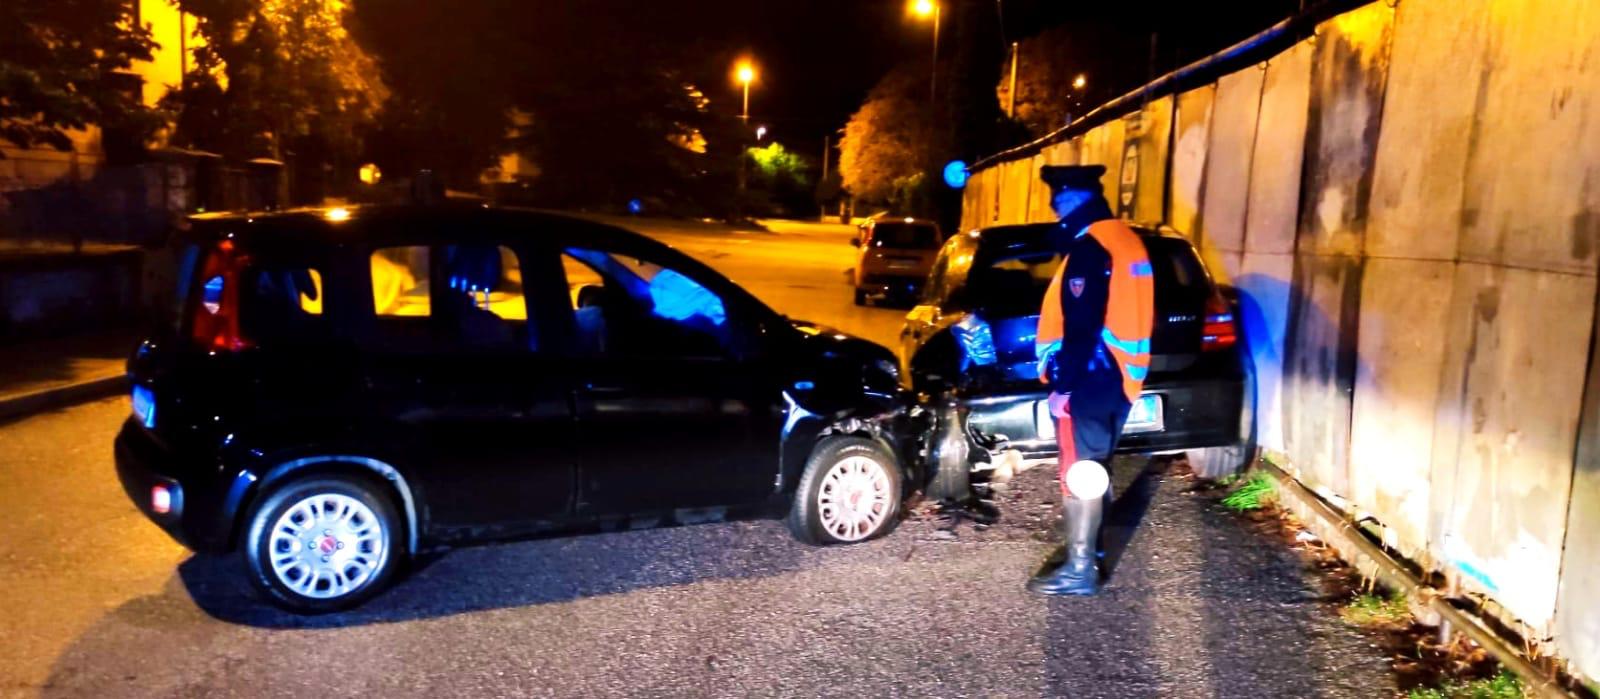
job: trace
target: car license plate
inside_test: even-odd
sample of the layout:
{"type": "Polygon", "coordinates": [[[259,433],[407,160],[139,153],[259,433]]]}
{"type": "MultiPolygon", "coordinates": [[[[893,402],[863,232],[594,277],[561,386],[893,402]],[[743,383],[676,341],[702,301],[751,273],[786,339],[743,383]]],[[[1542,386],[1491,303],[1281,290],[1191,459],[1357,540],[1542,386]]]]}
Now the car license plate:
{"type": "Polygon", "coordinates": [[[131,392],[132,412],[137,419],[145,428],[155,428],[155,403],[153,391],[147,387],[135,385],[131,392]]]}
{"type": "MultiPolygon", "coordinates": [[[[1123,429],[1123,434],[1134,434],[1163,431],[1164,427],[1161,398],[1158,394],[1148,394],[1140,396],[1131,408],[1123,429]]],[[[1034,415],[1036,429],[1039,439],[1044,440],[1056,439],[1057,420],[1050,413],[1047,399],[1035,402],[1034,415]]]]}
{"type": "Polygon", "coordinates": [[[1131,434],[1153,432],[1158,432],[1164,430],[1164,421],[1160,396],[1155,394],[1143,395],[1132,405],[1123,429],[1123,434],[1131,434]]]}
{"type": "Polygon", "coordinates": [[[917,266],[917,261],[891,260],[888,264],[889,269],[911,269],[917,266]]]}

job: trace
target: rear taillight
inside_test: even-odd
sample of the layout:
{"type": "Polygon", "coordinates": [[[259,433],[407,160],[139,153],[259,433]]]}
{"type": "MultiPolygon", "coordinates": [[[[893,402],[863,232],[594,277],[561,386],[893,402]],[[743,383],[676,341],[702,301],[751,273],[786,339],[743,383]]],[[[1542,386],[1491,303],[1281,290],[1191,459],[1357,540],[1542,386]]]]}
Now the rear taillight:
{"type": "Polygon", "coordinates": [[[166,485],[153,485],[151,491],[151,511],[157,514],[169,514],[172,509],[172,495],[171,491],[166,485]]]}
{"type": "Polygon", "coordinates": [[[191,337],[203,347],[211,351],[235,351],[249,348],[252,344],[241,335],[239,320],[239,284],[245,260],[243,256],[235,251],[232,241],[223,240],[209,253],[202,269],[201,297],[192,306],[191,337]]]}
{"type": "Polygon", "coordinates": [[[1231,348],[1237,344],[1236,322],[1231,308],[1225,299],[1220,296],[1213,296],[1207,303],[1205,320],[1202,330],[1202,351],[1213,351],[1231,348]]]}

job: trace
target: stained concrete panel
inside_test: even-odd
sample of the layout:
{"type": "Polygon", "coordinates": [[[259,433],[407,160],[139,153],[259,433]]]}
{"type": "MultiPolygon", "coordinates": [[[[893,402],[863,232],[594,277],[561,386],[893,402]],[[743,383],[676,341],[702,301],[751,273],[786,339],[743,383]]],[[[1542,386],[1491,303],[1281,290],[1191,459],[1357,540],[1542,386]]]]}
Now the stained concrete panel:
{"type": "Polygon", "coordinates": [[[1284,405],[1286,450],[1309,484],[1326,487],[1338,493],[1349,493],[1349,469],[1351,393],[1357,366],[1356,330],[1363,266],[1359,257],[1296,255],[1284,365],[1284,405]]]}
{"type": "Polygon", "coordinates": [[[1021,223],[1025,221],[1024,211],[1028,189],[1027,171],[1032,159],[1026,158],[1019,160],[1011,161],[1001,164],[999,168],[1001,175],[1001,192],[998,198],[999,210],[999,222],[1003,224],[1021,223]]]}
{"type": "Polygon", "coordinates": [[[1496,2],[1489,4],[1485,63],[1489,68],[1478,75],[1478,110],[1466,172],[1461,253],[1463,259],[1504,262],[1515,266],[1593,275],[1600,252],[1600,151],[1600,42],[1600,3],[1565,0],[1528,0],[1521,2],[1496,2]]]}
{"type": "Polygon", "coordinates": [[[1107,201],[1112,203],[1114,210],[1117,196],[1119,175],[1124,143],[1124,122],[1120,119],[1114,119],[1089,131],[1084,135],[1080,164],[1098,164],[1106,166],[1106,172],[1102,177],[1102,185],[1107,201]]]}
{"type": "Polygon", "coordinates": [[[1238,259],[1234,282],[1240,293],[1240,327],[1255,376],[1256,437],[1259,445],[1267,449],[1280,452],[1285,450],[1283,431],[1283,362],[1290,305],[1294,258],[1288,253],[1242,253],[1238,259]]]}
{"type": "Polygon", "coordinates": [[[1372,3],[1319,24],[1313,50],[1310,89],[1310,110],[1306,131],[1301,207],[1297,246],[1300,251],[1324,255],[1360,255],[1366,223],[1372,171],[1381,121],[1394,11],[1387,3],[1372,3]]]}
{"type": "MultiPolygon", "coordinates": [[[[1129,137],[1128,141],[1136,144],[1138,151],[1138,166],[1136,182],[1134,186],[1133,220],[1148,223],[1163,223],[1167,221],[1165,208],[1171,131],[1176,100],[1168,96],[1152,101],[1139,111],[1137,134],[1129,137]]],[[[1124,178],[1129,173],[1121,173],[1124,178]]]]}
{"type": "Polygon", "coordinates": [[[1458,247],[1464,182],[1482,73],[1486,70],[1484,51],[1486,2],[1420,2],[1406,4],[1397,15],[1364,246],[1369,255],[1453,261],[1458,247]]]}
{"type": "Polygon", "coordinates": [[[1589,320],[1596,291],[1595,278],[1462,262],[1457,268],[1450,308],[1449,351],[1441,375],[1442,395],[1436,421],[1429,547],[1472,588],[1489,593],[1519,619],[1541,631],[1548,629],[1554,610],[1581,405],[1591,330],[1589,320]],[[1580,322],[1572,322],[1574,309],[1582,309],[1580,322]]]}
{"type": "Polygon", "coordinates": [[[1206,158],[1204,181],[1208,183],[1201,206],[1203,232],[1200,238],[1204,250],[1243,251],[1248,191],[1265,70],[1246,68],[1218,80],[1206,158]]]}
{"type": "Polygon", "coordinates": [[[1600,588],[1600,547],[1593,544],[1594,532],[1600,531],[1600,339],[1592,336],[1588,371],[1576,453],[1576,465],[1566,529],[1567,537],[1562,566],[1562,577],[1558,592],[1555,635],[1557,643],[1584,674],[1592,678],[1600,678],[1600,598],[1595,594],[1600,588]]]}
{"type": "Polygon", "coordinates": [[[1173,147],[1168,205],[1168,221],[1177,231],[1194,241],[1201,241],[1201,208],[1213,110],[1217,89],[1214,84],[1179,94],[1177,98],[1177,111],[1174,122],[1173,147]]]}
{"type": "Polygon", "coordinates": [[[1309,102],[1311,62],[1314,46],[1309,40],[1292,47],[1271,60],[1266,70],[1250,173],[1244,246],[1247,251],[1281,253],[1293,251],[1301,187],[1301,177],[1309,102]]]}
{"type": "Polygon", "coordinates": [[[1000,167],[996,166],[986,170],[983,180],[983,197],[982,204],[984,214],[980,222],[981,226],[994,225],[999,219],[998,199],[1001,189],[1001,179],[1002,171],[1000,167]]]}
{"type": "Polygon", "coordinates": [[[980,226],[982,219],[982,182],[984,170],[975,173],[971,173],[962,194],[962,211],[959,225],[962,230],[970,230],[980,226]]]}
{"type": "Polygon", "coordinates": [[[1350,491],[1344,494],[1387,526],[1386,542],[1409,557],[1426,550],[1431,489],[1435,418],[1439,403],[1441,371],[1449,347],[1439,340],[1447,335],[1448,304],[1455,275],[1455,263],[1446,261],[1368,258],[1363,272],[1355,380],[1352,411],[1350,470],[1350,491]]]}

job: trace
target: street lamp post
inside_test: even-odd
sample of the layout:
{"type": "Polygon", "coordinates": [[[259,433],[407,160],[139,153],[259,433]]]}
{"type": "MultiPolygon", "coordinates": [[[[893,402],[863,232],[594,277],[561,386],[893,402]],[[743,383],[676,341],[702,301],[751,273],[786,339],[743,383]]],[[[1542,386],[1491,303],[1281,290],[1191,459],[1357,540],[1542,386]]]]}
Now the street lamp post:
{"type": "Polygon", "coordinates": [[[747,60],[740,62],[736,69],[736,74],[737,80],[743,85],[743,104],[741,118],[743,121],[748,122],[749,116],[749,106],[750,86],[756,76],[755,70],[752,64],[747,60]]]}
{"type": "Polygon", "coordinates": [[[912,0],[909,7],[911,12],[918,17],[924,19],[932,19],[933,38],[932,55],[932,63],[930,83],[930,101],[936,99],[939,37],[942,9],[941,5],[934,0],[912,0]]]}
{"type": "MultiPolygon", "coordinates": [[[[756,71],[752,62],[748,59],[741,59],[735,68],[735,79],[742,84],[743,98],[741,117],[742,122],[748,127],[750,86],[756,77],[756,71]]],[[[737,191],[735,199],[735,219],[742,221],[744,216],[748,174],[747,173],[747,163],[748,155],[745,151],[745,145],[741,141],[737,174],[737,191]]]]}

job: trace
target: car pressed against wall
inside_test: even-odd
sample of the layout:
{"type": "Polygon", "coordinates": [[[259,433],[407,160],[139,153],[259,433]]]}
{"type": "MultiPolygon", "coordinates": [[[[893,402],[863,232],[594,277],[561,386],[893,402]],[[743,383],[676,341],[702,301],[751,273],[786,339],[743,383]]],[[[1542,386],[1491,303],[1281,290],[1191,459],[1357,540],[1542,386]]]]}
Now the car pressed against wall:
{"type": "Polygon", "coordinates": [[[903,466],[895,428],[906,406],[893,353],[883,347],[779,315],[717,273],[670,248],[628,231],[561,216],[475,206],[359,208],[340,218],[317,211],[196,218],[185,240],[181,320],[145,341],[129,361],[135,409],[116,440],[117,469],[128,495],[150,518],[184,544],[201,552],[242,551],[247,577],[270,601],[294,611],[319,612],[348,608],[379,592],[416,552],[457,543],[742,514],[781,514],[799,540],[819,544],[862,541],[891,531],[913,474],[903,466]]]}
{"type": "MultiPolygon", "coordinates": [[[[1042,299],[1063,258],[1047,240],[1054,223],[992,227],[953,237],[941,249],[918,305],[907,314],[901,335],[910,384],[933,403],[937,424],[930,442],[934,449],[936,481],[928,487],[931,495],[949,497],[965,492],[971,469],[986,469],[986,453],[1015,448],[1027,461],[1056,457],[1055,424],[1045,400],[1049,391],[1040,381],[1034,342],[1042,299]]],[[[1246,374],[1239,354],[1232,304],[1212,281],[1194,248],[1185,239],[1137,226],[1155,272],[1155,322],[1151,338],[1152,370],[1131,410],[1117,450],[1123,454],[1186,450],[1198,471],[1213,473],[1230,470],[1243,462],[1249,443],[1242,425],[1246,374]]]]}

